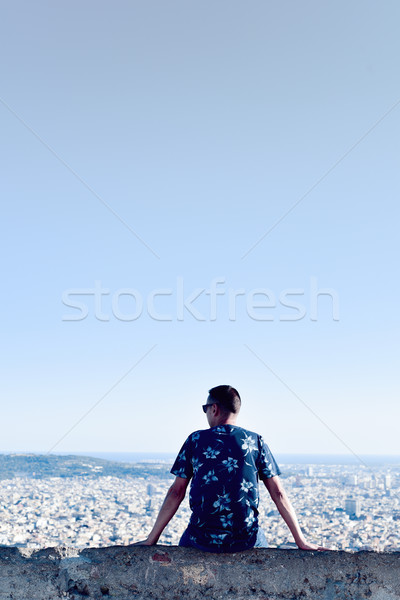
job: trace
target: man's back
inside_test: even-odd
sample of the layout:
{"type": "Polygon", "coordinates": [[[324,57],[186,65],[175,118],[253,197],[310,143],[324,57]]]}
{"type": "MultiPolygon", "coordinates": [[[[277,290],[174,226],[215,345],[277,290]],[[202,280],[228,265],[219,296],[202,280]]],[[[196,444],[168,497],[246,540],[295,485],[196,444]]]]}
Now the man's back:
{"type": "Polygon", "coordinates": [[[176,512],[186,493],[187,487],[191,478],[190,503],[192,514],[189,525],[183,534],[179,544],[213,552],[241,551],[253,547],[266,547],[267,542],[258,528],[258,480],[262,479],[279,512],[290,530],[298,547],[305,550],[324,550],[319,546],[307,542],[301,530],[294,510],[284,490],[279,477],[280,471],[269,449],[258,434],[236,426],[236,419],[240,409],[241,401],[238,391],[230,385],[222,385],[210,389],[206,404],[201,406],[206,416],[210,429],[197,431],[189,436],[171,470],[176,477],[168,491],[148,538],[137,544],[155,545],[164,529],[176,512]]]}
{"type": "Polygon", "coordinates": [[[281,474],[279,469],[268,447],[263,441],[260,435],[232,424],[222,424],[206,430],[196,431],[188,437],[171,470],[174,475],[187,479],[193,478],[190,490],[190,505],[192,513],[187,532],[192,545],[217,552],[238,551],[253,547],[257,536],[258,526],[258,503],[259,499],[258,478],[265,479],[281,474]]]}

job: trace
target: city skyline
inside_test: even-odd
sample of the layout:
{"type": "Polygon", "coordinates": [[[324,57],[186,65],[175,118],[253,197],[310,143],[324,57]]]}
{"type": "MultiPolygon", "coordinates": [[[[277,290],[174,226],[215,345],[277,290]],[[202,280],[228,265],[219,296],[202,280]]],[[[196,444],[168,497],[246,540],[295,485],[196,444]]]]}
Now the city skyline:
{"type": "MultiPolygon", "coordinates": [[[[57,463],[59,476],[50,476],[47,462],[44,472],[31,474],[29,468],[39,468],[41,462],[27,463],[25,476],[4,477],[5,472],[1,471],[0,488],[4,502],[4,518],[0,526],[0,544],[39,548],[51,545],[65,545],[79,547],[129,544],[143,538],[149,531],[172,479],[165,464],[142,466],[136,475],[127,475],[123,464],[119,471],[94,459],[88,462],[78,459],[71,462],[62,460],[57,463]],[[70,475],[84,468],[85,476],[70,475]]],[[[370,474],[364,466],[320,465],[313,466],[289,464],[282,478],[295,507],[303,530],[311,539],[332,550],[359,551],[398,551],[400,540],[398,525],[400,518],[399,488],[400,478],[399,463],[386,470],[375,469],[370,474]]],[[[294,547],[290,532],[280,517],[264,486],[260,484],[259,521],[271,547],[294,547]]],[[[158,543],[176,546],[190,516],[188,494],[158,543]]],[[[7,461],[1,466],[7,468],[7,461]]]]}

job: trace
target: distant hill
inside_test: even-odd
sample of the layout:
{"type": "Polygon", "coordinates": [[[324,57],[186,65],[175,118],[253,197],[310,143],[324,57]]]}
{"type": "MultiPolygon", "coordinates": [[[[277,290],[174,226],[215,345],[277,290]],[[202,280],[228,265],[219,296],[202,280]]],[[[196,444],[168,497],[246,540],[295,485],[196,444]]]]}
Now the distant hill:
{"type": "Polygon", "coordinates": [[[0,480],[9,479],[16,477],[39,479],[53,477],[88,477],[95,478],[101,476],[111,476],[123,478],[130,477],[144,477],[153,476],[163,478],[169,477],[170,465],[163,463],[129,463],[117,462],[91,457],[68,455],[69,456],[25,454],[0,454],[0,480]]]}

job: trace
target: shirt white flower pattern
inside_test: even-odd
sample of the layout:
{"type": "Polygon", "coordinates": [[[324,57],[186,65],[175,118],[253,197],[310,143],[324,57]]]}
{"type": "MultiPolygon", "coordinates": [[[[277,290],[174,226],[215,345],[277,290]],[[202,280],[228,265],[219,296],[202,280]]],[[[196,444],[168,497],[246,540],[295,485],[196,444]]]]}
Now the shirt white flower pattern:
{"type": "Polygon", "coordinates": [[[218,479],[215,475],[215,474],[214,470],[210,470],[207,474],[203,476],[203,481],[204,479],[205,484],[208,484],[212,482],[210,481],[218,481],[218,479]]]}
{"type": "Polygon", "coordinates": [[[246,455],[250,452],[256,450],[257,446],[256,447],[256,442],[252,436],[249,436],[245,434],[245,438],[243,440],[242,449],[246,451],[246,455]]]}
{"type": "Polygon", "coordinates": [[[220,453],[220,451],[210,447],[208,447],[203,453],[207,459],[215,459],[220,453]]]}
{"type": "Polygon", "coordinates": [[[198,458],[193,458],[192,461],[193,472],[195,473],[197,472],[199,468],[203,466],[201,462],[200,464],[200,459],[198,458]]]}
{"type": "Polygon", "coordinates": [[[221,425],[216,427],[194,432],[187,438],[171,470],[174,475],[188,479],[192,478],[189,497],[192,514],[186,531],[188,544],[201,549],[216,552],[235,552],[253,547],[257,536],[258,526],[259,481],[281,474],[272,454],[260,435],[233,425],[221,425]]]}
{"type": "Polygon", "coordinates": [[[230,494],[226,493],[217,497],[219,498],[213,503],[213,507],[217,508],[217,510],[222,511],[229,508],[229,504],[231,503],[230,494]]]}
{"type": "Polygon", "coordinates": [[[238,460],[231,457],[226,458],[228,459],[222,461],[222,462],[228,470],[230,472],[234,471],[233,470],[238,468],[238,460]]]}
{"type": "Polygon", "coordinates": [[[243,481],[241,483],[241,490],[245,492],[249,492],[249,490],[255,485],[250,481],[246,481],[244,478],[243,481]]]}

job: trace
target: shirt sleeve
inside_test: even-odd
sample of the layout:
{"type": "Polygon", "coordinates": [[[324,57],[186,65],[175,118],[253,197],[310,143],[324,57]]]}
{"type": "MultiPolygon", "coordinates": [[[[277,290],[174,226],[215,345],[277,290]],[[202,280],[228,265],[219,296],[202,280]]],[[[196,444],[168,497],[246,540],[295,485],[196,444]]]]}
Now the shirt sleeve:
{"type": "Polygon", "coordinates": [[[260,455],[258,467],[258,473],[261,480],[263,480],[282,474],[267,444],[263,440],[262,436],[259,436],[259,441],[260,455]]]}
{"type": "Polygon", "coordinates": [[[176,476],[187,479],[190,479],[193,475],[193,470],[191,456],[192,458],[191,443],[191,435],[186,440],[181,449],[172,467],[170,472],[176,476]]]}

